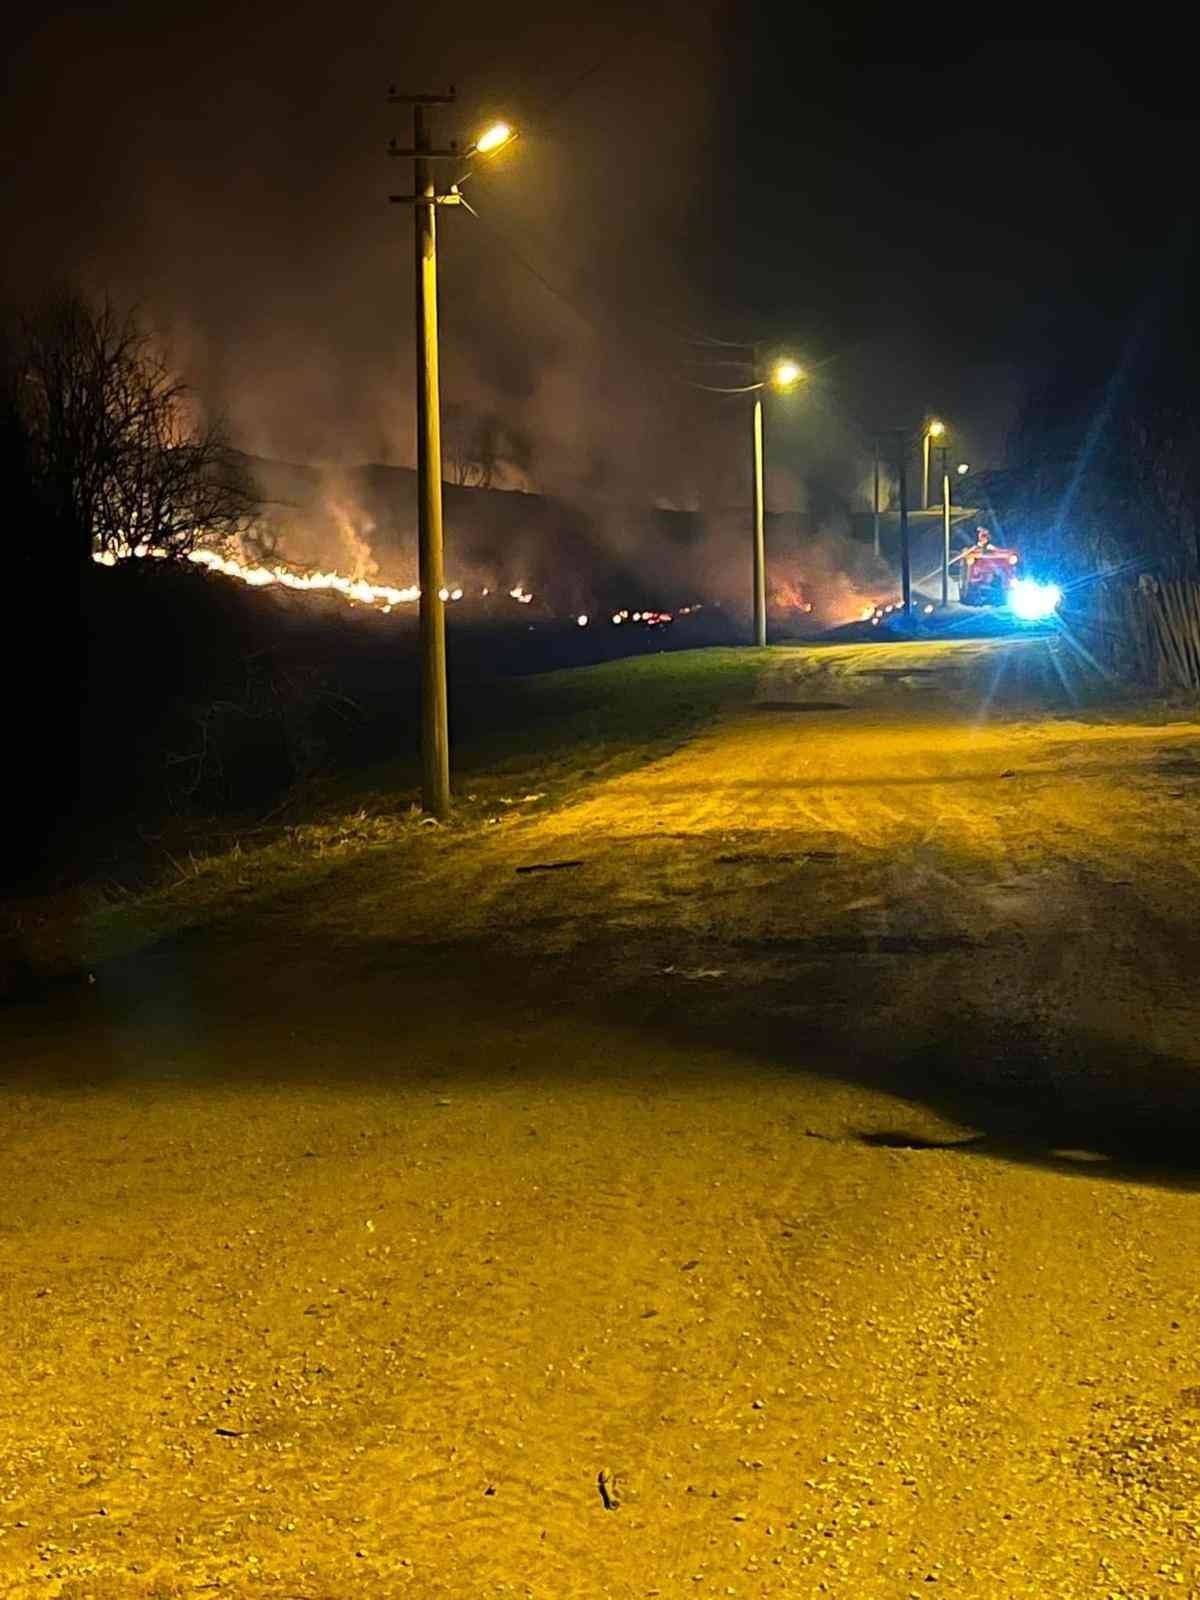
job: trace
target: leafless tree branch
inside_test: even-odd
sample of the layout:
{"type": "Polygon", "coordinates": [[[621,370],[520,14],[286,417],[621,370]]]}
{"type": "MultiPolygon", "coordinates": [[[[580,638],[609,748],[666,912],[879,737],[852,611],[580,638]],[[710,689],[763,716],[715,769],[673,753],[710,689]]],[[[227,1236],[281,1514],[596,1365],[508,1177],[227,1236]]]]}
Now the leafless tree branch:
{"type": "Polygon", "coordinates": [[[95,306],[70,290],[57,292],[22,319],[8,342],[5,391],[6,422],[21,435],[32,499],[55,537],[69,542],[80,560],[102,552],[119,559],[146,547],[168,556],[184,556],[199,543],[220,547],[253,530],[259,514],[253,485],[219,425],[199,422],[186,385],[177,378],[133,314],[120,315],[107,300],[95,306]]]}

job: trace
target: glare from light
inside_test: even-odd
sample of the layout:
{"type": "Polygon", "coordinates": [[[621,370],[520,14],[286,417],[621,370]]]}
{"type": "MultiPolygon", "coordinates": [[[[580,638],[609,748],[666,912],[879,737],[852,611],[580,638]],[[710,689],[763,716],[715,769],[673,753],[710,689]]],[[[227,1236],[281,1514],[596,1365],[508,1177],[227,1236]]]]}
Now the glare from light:
{"type": "Polygon", "coordinates": [[[588,626],[589,620],[589,616],[586,614],[579,614],[576,619],[577,625],[582,628],[588,626]]]}
{"type": "Polygon", "coordinates": [[[514,137],[513,129],[507,122],[497,121],[484,130],[477,139],[474,149],[477,154],[488,154],[495,152],[514,137]]]}
{"type": "Polygon", "coordinates": [[[785,392],[795,387],[805,376],[803,369],[795,361],[788,359],[782,359],[775,364],[772,371],[771,380],[772,386],[781,392],[785,392]]]}
{"type": "Polygon", "coordinates": [[[929,422],[928,429],[929,436],[935,438],[941,437],[945,431],[945,424],[939,420],[929,422]]]}
{"type": "Polygon", "coordinates": [[[1024,621],[1042,621],[1054,614],[1062,600],[1062,592],[1058,585],[1051,583],[1041,583],[1033,579],[1023,578],[1012,581],[1008,599],[1009,608],[1015,616],[1024,621]]]}
{"type": "Polygon", "coordinates": [[[963,462],[957,465],[957,473],[961,476],[965,475],[969,472],[970,468],[968,463],[963,462]]]}

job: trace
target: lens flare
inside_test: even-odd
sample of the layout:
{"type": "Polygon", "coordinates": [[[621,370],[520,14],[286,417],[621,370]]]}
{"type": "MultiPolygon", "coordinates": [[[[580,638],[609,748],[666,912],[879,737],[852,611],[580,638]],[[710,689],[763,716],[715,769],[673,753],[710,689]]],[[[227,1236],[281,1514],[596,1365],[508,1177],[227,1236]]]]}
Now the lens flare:
{"type": "Polygon", "coordinates": [[[1010,609],[1015,616],[1024,621],[1041,621],[1053,615],[1062,600],[1062,592],[1058,585],[1051,583],[1040,583],[1033,579],[1024,578],[1014,580],[1010,586],[1008,602],[1010,609]]]}

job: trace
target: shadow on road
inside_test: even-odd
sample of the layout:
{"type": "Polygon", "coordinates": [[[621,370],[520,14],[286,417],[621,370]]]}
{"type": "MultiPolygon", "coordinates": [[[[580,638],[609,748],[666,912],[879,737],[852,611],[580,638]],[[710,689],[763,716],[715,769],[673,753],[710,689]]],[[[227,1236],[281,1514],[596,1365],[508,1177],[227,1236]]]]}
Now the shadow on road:
{"type": "MultiPolygon", "coordinates": [[[[815,1005],[806,1012],[773,1013],[769,1002],[750,994],[722,1018],[685,1009],[659,1010],[657,1026],[673,1048],[708,1048],[719,1036],[764,1068],[831,1078],[912,1103],[912,1121],[847,1129],[833,1136],[877,1148],[940,1150],[1010,1162],[1031,1163],[1084,1176],[1200,1188],[1200,1059],[1166,1056],[1148,1047],[1110,1038],[1070,1016],[1039,1025],[1024,1015],[984,1017],[959,1004],[924,1019],[922,1044],[906,1050],[901,1031],[877,1025],[866,993],[861,1010],[838,1017],[839,1005],[815,1005]],[[963,1130],[956,1134],[929,1134],[928,1113],[963,1130]]],[[[804,983],[814,986],[811,966],[804,983]]]]}
{"type": "MultiPolygon", "coordinates": [[[[697,952],[696,981],[682,980],[661,940],[596,941],[569,957],[532,957],[528,948],[452,944],[430,947],[366,942],[331,951],[214,945],[185,937],[102,970],[94,984],[60,992],[0,1013],[0,1094],[74,1092],[158,1083],[191,1093],[210,1083],[314,1082],[353,1091],[452,1080],[559,1087],[574,1080],[618,1079],[645,1093],[702,1085],[708,1109],[723,1080],[795,1074],[807,1079],[806,1111],[821,1100],[811,1089],[825,1079],[880,1094],[875,1125],[831,1127],[820,1136],[915,1151],[949,1148],[962,1155],[1036,1164],[1092,1178],[1115,1178],[1190,1188],[1200,1185],[1200,1063],[1111,1038],[1015,978],[1007,1008],[991,1015],[962,1001],[979,982],[979,955],[941,940],[928,950],[846,949],[844,943],[763,953],[714,947],[697,952]],[[912,1106],[912,1120],[897,1117],[897,1099],[912,1106]]],[[[1012,964],[1008,948],[993,959],[1012,964]]]]}

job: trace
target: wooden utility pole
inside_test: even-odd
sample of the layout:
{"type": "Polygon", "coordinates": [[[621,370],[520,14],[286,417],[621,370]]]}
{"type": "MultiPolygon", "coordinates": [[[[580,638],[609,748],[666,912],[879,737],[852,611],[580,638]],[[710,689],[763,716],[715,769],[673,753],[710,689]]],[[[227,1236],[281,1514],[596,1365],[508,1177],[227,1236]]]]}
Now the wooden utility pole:
{"type": "Polygon", "coordinates": [[[948,467],[948,450],[944,446],[941,450],[941,462],[943,485],[942,503],[943,517],[943,536],[941,586],[941,603],[944,608],[949,604],[949,577],[951,530],[951,488],[948,467]]]}
{"type": "Polygon", "coordinates": [[[413,110],[413,145],[411,151],[391,151],[414,160],[414,194],[391,196],[393,202],[412,204],[414,213],[419,587],[420,603],[422,808],[430,815],[442,821],[450,814],[448,700],[445,641],[444,566],[437,289],[436,206],[457,201],[456,190],[440,195],[433,177],[433,160],[439,158],[460,159],[457,150],[435,151],[430,145],[425,113],[430,106],[453,103],[454,94],[399,95],[392,91],[388,102],[410,104],[413,110]]]}
{"type": "MultiPolygon", "coordinates": [[[[445,642],[444,567],[436,241],[436,192],[430,160],[419,154],[415,159],[415,241],[418,512],[422,721],[422,786],[424,810],[442,821],[450,811],[448,701],[445,642]]],[[[423,104],[414,104],[414,149],[423,153],[429,148],[423,104]]]]}
{"type": "Polygon", "coordinates": [[[908,494],[908,467],[909,453],[912,447],[912,435],[907,429],[885,430],[883,436],[895,447],[898,478],[898,493],[902,606],[906,621],[911,621],[912,597],[908,494]]]}
{"type": "Polygon", "coordinates": [[[874,483],[873,506],[873,524],[874,554],[878,558],[881,552],[880,533],[880,442],[877,436],[874,442],[874,483]]]}
{"type": "Polygon", "coordinates": [[[907,474],[909,441],[908,436],[901,434],[898,438],[899,450],[898,473],[902,603],[906,622],[911,622],[912,608],[911,581],[911,556],[908,511],[908,487],[907,474]]]}
{"type": "Polygon", "coordinates": [[[753,409],[753,592],[754,642],[759,647],[765,647],[767,642],[764,511],[763,420],[762,394],[755,394],[753,409]]]}

